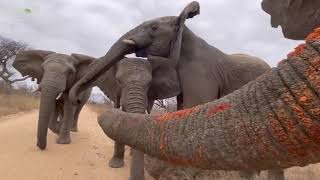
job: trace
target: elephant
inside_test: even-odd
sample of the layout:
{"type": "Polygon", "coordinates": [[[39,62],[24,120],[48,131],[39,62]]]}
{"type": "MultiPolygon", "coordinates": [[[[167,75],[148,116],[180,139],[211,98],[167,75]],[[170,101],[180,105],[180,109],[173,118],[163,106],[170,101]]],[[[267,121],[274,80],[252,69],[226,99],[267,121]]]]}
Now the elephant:
{"type": "Polygon", "coordinates": [[[112,46],[105,56],[101,57],[99,63],[96,63],[72,88],[69,95],[72,102],[76,102],[77,94],[87,88],[106,71],[113,66],[116,62],[121,61],[122,57],[130,53],[134,53],[139,57],[145,57],[150,61],[154,61],[171,62],[176,68],[178,74],[181,92],[178,96],[178,109],[188,108],[220,98],[230,93],[269,70],[270,66],[265,62],[259,58],[243,54],[237,54],[229,55],[210,45],[201,38],[196,35],[188,28],[184,24],[187,19],[196,16],[200,11],[199,3],[195,2],[190,2],[178,16],[169,16],[158,18],[144,22],[124,35],[116,42],[112,46]]]}
{"type": "Polygon", "coordinates": [[[83,106],[89,98],[91,91],[91,87],[79,95],[80,103],[76,105],[72,104],[67,96],[72,85],[84,74],[87,68],[86,67],[92,62],[74,58],[68,55],[52,52],[54,51],[34,50],[26,50],[18,53],[13,63],[13,67],[19,71],[24,76],[28,75],[37,80],[41,93],[39,113],[37,136],[38,142],[40,141],[43,143],[37,143],[37,145],[41,150],[45,149],[47,136],[48,127],[55,133],[59,135],[57,142],[59,144],[69,144],[71,141],[70,134],[70,130],[74,131],[78,131],[77,127],[79,114],[83,106]],[[58,116],[60,116],[60,120],[58,123],[58,116]]]}
{"type": "Polygon", "coordinates": [[[146,57],[149,59],[159,59],[163,61],[168,61],[176,64],[181,86],[183,101],[183,108],[187,108],[219,98],[235,90],[270,69],[270,66],[262,60],[248,56],[243,55],[231,56],[226,54],[214,47],[208,44],[184,25],[185,19],[191,18],[199,13],[199,4],[196,2],[192,2],[181,12],[179,16],[169,16],[158,18],[144,22],[121,37],[118,41],[114,43],[105,56],[101,57],[101,61],[98,63],[79,80],[72,88],[70,92],[70,97],[71,101],[76,102],[77,94],[90,86],[102,74],[116,63],[121,60],[123,56],[130,53],[134,53],[139,57],[146,57]]]}
{"type": "Polygon", "coordinates": [[[271,15],[271,25],[276,28],[280,25],[282,27],[282,31],[285,37],[290,39],[297,40],[302,40],[314,29],[320,26],[320,1],[316,0],[263,0],[261,4],[263,10],[271,15]]]}
{"type": "MultiPolygon", "coordinates": [[[[117,109],[121,107],[124,112],[140,113],[144,114],[147,110],[149,114],[156,99],[164,99],[177,96],[181,91],[177,72],[173,63],[169,62],[165,62],[154,59],[148,61],[140,58],[125,58],[100,76],[93,84],[97,86],[114,102],[117,109]]],[[[133,150],[132,156],[131,175],[131,179],[144,179],[144,154],[133,150]]],[[[124,150],[124,145],[119,143],[115,142],[113,158],[109,162],[109,167],[118,168],[123,166],[124,150]]],[[[72,54],[71,56],[81,59],[88,59],[89,57],[84,55],[72,54]]],[[[93,66],[100,61],[98,60],[89,66],[93,66]]]]}
{"type": "MultiPolygon", "coordinates": [[[[125,58],[107,71],[94,83],[114,102],[115,108],[120,108],[121,105],[123,111],[130,112],[141,113],[150,112],[155,100],[159,99],[163,99],[176,96],[181,92],[177,72],[173,63],[154,60],[147,61],[140,58],[125,58]]],[[[50,87],[61,87],[63,83],[65,91],[59,90],[67,94],[70,86],[88,71],[93,64],[99,62],[93,57],[74,53],[70,55],[60,54],[49,51],[34,50],[24,51],[18,54],[13,64],[16,69],[20,71],[22,75],[29,75],[37,79],[42,92],[41,103],[43,97],[48,97],[43,94],[48,90],[44,89],[48,86],[44,80],[51,80],[50,83],[55,83],[50,87]],[[51,77],[48,75],[55,75],[55,77],[51,77]]],[[[109,162],[110,166],[116,168],[123,166],[124,148],[124,144],[115,143],[113,157],[109,162]]],[[[137,168],[134,170],[143,175],[143,154],[133,153],[133,163],[137,168]]],[[[46,146],[46,137],[42,138],[42,134],[38,133],[38,147],[43,150],[46,146]]],[[[84,104],[83,97],[78,96],[79,103],[71,106],[80,107],[79,112],[84,104]]],[[[49,118],[51,122],[55,122],[53,132],[60,124],[56,122],[57,115],[54,121],[49,118]]],[[[48,105],[50,110],[55,109],[52,106],[59,105],[58,100],[52,105],[48,105]]],[[[69,99],[64,100],[67,96],[63,96],[62,104],[67,101],[69,106],[69,99]]],[[[39,115],[43,113],[42,106],[42,102],[39,115]]],[[[62,114],[70,113],[72,111],[66,111],[62,114]]],[[[92,89],[89,89],[87,94],[89,95],[92,89]]],[[[54,93],[54,98],[59,93],[54,93]]],[[[70,137],[68,143],[72,142],[70,137]]],[[[67,119],[63,119],[64,123],[67,119]]],[[[65,115],[63,117],[70,117],[65,115]]]]}
{"type": "Polygon", "coordinates": [[[105,134],[111,138],[148,154],[176,164],[188,165],[205,169],[240,170],[262,170],[276,168],[288,168],[294,166],[305,166],[312,163],[320,163],[320,153],[319,149],[320,139],[320,108],[320,27],[306,38],[306,43],[299,46],[274,68],[241,88],[217,100],[187,109],[162,115],[144,115],[120,112],[113,110],[105,113],[98,118],[98,122],[105,134]]]}

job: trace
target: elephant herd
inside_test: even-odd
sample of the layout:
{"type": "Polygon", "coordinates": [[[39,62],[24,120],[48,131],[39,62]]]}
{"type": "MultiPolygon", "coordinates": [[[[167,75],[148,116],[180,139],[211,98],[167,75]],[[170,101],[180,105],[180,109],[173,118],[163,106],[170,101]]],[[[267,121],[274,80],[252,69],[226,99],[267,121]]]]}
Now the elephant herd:
{"type": "MultiPolygon", "coordinates": [[[[98,86],[114,103],[114,107],[126,112],[115,116],[118,112],[107,112],[100,118],[99,123],[105,133],[115,140],[114,153],[112,158],[109,162],[109,167],[118,168],[124,166],[124,145],[128,144],[139,150],[133,150],[130,179],[135,180],[144,179],[144,156],[143,151],[166,160],[182,161],[182,164],[189,164],[202,168],[230,169],[231,165],[215,164],[214,161],[219,162],[221,151],[214,152],[211,161],[203,162],[197,153],[202,146],[193,147],[184,155],[183,150],[167,149],[162,146],[161,130],[151,122],[161,121],[166,122],[166,130],[174,137],[183,136],[193,144],[192,137],[187,138],[188,134],[187,129],[192,133],[195,129],[191,128],[203,121],[196,122],[192,121],[193,125],[187,124],[179,128],[170,124],[172,118],[186,118],[195,113],[204,111],[199,105],[214,101],[214,106],[209,103],[208,107],[217,106],[215,102],[231,102],[232,97],[237,95],[243,91],[234,91],[257,78],[262,82],[261,75],[272,72],[270,66],[263,60],[253,56],[242,54],[227,54],[210,45],[185,25],[185,21],[192,18],[200,13],[200,4],[194,1],[187,5],[178,16],[166,16],[146,21],[126,33],[116,41],[103,57],[96,58],[80,54],[73,54],[69,55],[43,50],[29,50],[20,52],[15,59],[13,65],[23,76],[30,76],[36,79],[41,93],[37,135],[37,146],[42,150],[47,147],[47,137],[48,129],[58,135],[57,144],[71,144],[70,131],[77,131],[78,118],[81,110],[88,99],[93,86],[98,86]],[[185,109],[181,113],[157,118],[153,121],[153,117],[148,117],[144,124],[136,128],[144,116],[133,114],[128,118],[127,113],[150,113],[155,100],[163,99],[177,97],[177,110],[185,109]],[[179,155],[190,160],[174,159],[173,154],[179,155]],[[129,58],[125,56],[134,52],[138,58],[129,58]],[[142,142],[146,139],[152,140],[150,144],[144,145],[148,141],[142,142]],[[165,150],[170,157],[162,155],[165,150]],[[157,152],[159,143],[161,152],[157,152]],[[200,158],[196,163],[194,158],[200,158]],[[190,157],[191,151],[195,156],[190,157]],[[129,121],[117,120],[121,118],[129,121]],[[213,101],[221,98],[223,100],[213,101]]],[[[219,126],[212,124],[216,127],[226,128],[223,123],[239,116],[226,115],[220,119],[215,114],[230,108],[228,103],[223,104],[210,110],[210,121],[222,121],[219,126]]],[[[259,169],[250,166],[243,168],[235,163],[233,169],[248,171],[259,169]]],[[[216,140],[218,144],[223,142],[215,137],[212,133],[209,140],[216,140]]],[[[279,179],[283,178],[283,171],[280,172],[279,179]]],[[[182,145],[181,148],[191,148],[182,145]]],[[[231,150],[226,146],[226,152],[231,150]]],[[[203,150],[204,154],[210,151],[203,150]]],[[[257,103],[249,101],[245,103],[257,103]]],[[[219,134],[217,128],[215,134],[219,134]]],[[[267,166],[260,169],[268,169],[267,166]]]]}

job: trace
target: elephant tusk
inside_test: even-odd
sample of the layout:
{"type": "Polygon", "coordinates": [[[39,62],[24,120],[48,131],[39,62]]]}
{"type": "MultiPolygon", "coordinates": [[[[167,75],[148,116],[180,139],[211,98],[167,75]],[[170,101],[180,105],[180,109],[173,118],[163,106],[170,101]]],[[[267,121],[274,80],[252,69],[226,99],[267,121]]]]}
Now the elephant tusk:
{"type": "Polygon", "coordinates": [[[62,97],[63,92],[62,92],[58,94],[56,98],[56,100],[57,100],[62,97]]]}
{"type": "Polygon", "coordinates": [[[36,90],[31,93],[41,92],[41,90],[40,85],[36,90]]]}
{"type": "Polygon", "coordinates": [[[127,39],[124,39],[123,42],[129,45],[136,45],[135,41],[127,39]]]}

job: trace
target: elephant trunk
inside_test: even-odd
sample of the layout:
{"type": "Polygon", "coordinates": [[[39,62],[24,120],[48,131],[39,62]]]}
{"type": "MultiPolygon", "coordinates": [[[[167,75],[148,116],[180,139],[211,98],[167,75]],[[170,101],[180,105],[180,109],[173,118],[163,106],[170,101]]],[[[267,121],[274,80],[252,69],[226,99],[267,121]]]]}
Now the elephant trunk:
{"type": "Polygon", "coordinates": [[[146,98],[146,88],[139,82],[134,81],[127,84],[125,91],[124,89],[124,91],[125,95],[122,95],[122,97],[125,97],[124,102],[121,102],[125,112],[145,114],[146,110],[147,103],[146,98]]]}
{"type": "Polygon", "coordinates": [[[39,86],[40,89],[41,87],[41,95],[39,113],[38,125],[37,136],[37,146],[42,150],[46,148],[47,140],[47,135],[49,123],[51,116],[56,110],[56,99],[60,97],[57,96],[62,93],[65,90],[66,86],[66,81],[65,77],[60,74],[58,74],[54,72],[46,72],[43,76],[42,80],[39,86]],[[57,83],[56,79],[60,79],[57,83]]]}
{"type": "Polygon", "coordinates": [[[38,127],[37,136],[38,140],[37,142],[37,146],[42,150],[46,148],[47,140],[47,134],[50,117],[51,113],[55,112],[56,100],[57,95],[61,92],[62,91],[60,91],[54,87],[42,87],[41,90],[41,96],[39,112],[38,127]]]}
{"type": "Polygon", "coordinates": [[[309,36],[307,43],[300,46],[294,52],[289,54],[287,59],[280,62],[278,66],[240,89],[218,100],[177,112],[160,115],[149,115],[129,114],[122,112],[106,113],[99,117],[99,123],[106,135],[115,140],[151,155],[177,164],[194,166],[206,169],[237,170],[262,170],[295,166],[303,166],[313,163],[320,162],[320,72],[320,28],[319,31],[309,36]]]}
{"type": "Polygon", "coordinates": [[[70,91],[69,96],[70,100],[74,103],[78,100],[77,98],[79,94],[80,93],[94,84],[97,79],[101,76],[108,70],[116,63],[122,59],[123,59],[125,55],[130,53],[133,52],[134,48],[136,48],[132,45],[129,45],[122,40],[124,40],[130,37],[134,34],[138,32],[139,27],[137,27],[128,32],[124,35],[114,44],[112,46],[105,56],[102,57],[93,64],[90,68],[88,73],[83,77],[74,85],[70,91]]]}

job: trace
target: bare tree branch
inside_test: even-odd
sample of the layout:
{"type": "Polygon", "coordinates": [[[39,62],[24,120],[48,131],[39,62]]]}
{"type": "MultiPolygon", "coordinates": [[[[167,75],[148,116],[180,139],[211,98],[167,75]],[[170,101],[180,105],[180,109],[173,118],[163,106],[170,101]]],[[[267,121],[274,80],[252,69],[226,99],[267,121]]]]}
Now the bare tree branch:
{"type": "Polygon", "coordinates": [[[20,81],[23,81],[29,78],[32,78],[29,76],[25,76],[25,77],[18,79],[11,80],[11,84],[12,83],[20,81]]]}
{"type": "Polygon", "coordinates": [[[177,103],[175,99],[171,98],[170,99],[166,99],[158,100],[155,101],[155,105],[159,108],[164,110],[168,112],[171,112],[176,111],[177,107],[177,103]]]}
{"type": "Polygon", "coordinates": [[[0,36],[0,78],[4,80],[5,82],[6,83],[10,85],[11,84],[18,81],[22,81],[27,79],[30,77],[25,77],[18,79],[16,79],[12,80],[12,77],[15,73],[12,68],[11,65],[15,56],[16,56],[18,52],[24,50],[28,48],[28,46],[26,43],[22,42],[15,41],[8,38],[7,38],[0,36]]]}

